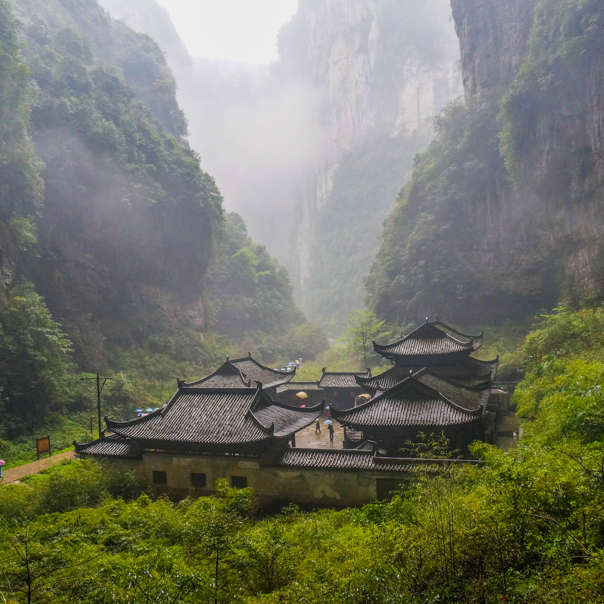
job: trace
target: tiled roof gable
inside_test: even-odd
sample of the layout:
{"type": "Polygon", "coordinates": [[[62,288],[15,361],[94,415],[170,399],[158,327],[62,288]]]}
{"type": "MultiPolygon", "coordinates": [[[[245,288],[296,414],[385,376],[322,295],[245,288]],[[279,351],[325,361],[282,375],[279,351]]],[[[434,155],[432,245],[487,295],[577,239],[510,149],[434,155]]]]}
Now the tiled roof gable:
{"type": "Polygon", "coordinates": [[[359,387],[356,381],[356,377],[365,377],[367,378],[371,376],[371,372],[368,368],[365,372],[330,372],[326,371],[326,368],[323,368],[321,377],[318,383],[320,388],[348,388],[355,389],[359,387]]]}
{"type": "Polygon", "coordinates": [[[321,413],[322,405],[309,408],[293,407],[272,401],[258,384],[258,388],[241,388],[237,389],[183,388],[178,391],[165,408],[140,418],[124,422],[106,420],[109,430],[124,438],[147,443],[171,443],[188,444],[196,447],[262,443],[274,437],[285,438],[315,421],[321,413]]]}
{"type": "Polygon", "coordinates": [[[471,423],[480,419],[485,411],[483,407],[473,410],[464,409],[434,389],[411,376],[386,392],[378,392],[376,396],[365,403],[347,411],[332,410],[332,416],[345,426],[362,429],[362,427],[433,426],[441,427],[471,423]]]}
{"type": "Polygon", "coordinates": [[[374,342],[374,348],[376,352],[386,357],[395,356],[436,356],[467,352],[471,352],[478,349],[482,344],[483,335],[469,336],[462,334],[439,321],[427,322],[409,334],[392,343],[385,345],[380,345],[374,342]]]}
{"type": "Polygon", "coordinates": [[[264,366],[250,356],[232,360],[228,356],[226,361],[213,373],[199,380],[181,384],[185,388],[230,388],[253,387],[256,382],[260,382],[265,389],[288,383],[295,375],[296,370],[282,371],[264,366]]]}

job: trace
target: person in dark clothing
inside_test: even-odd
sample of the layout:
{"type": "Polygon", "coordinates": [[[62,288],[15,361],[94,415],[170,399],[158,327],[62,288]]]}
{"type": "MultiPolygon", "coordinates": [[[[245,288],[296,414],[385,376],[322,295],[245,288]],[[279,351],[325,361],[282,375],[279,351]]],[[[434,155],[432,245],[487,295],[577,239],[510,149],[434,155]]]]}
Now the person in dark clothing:
{"type": "Polygon", "coordinates": [[[321,429],[320,422],[317,418],[315,425],[315,433],[321,433],[321,429]]]}
{"type": "Polygon", "coordinates": [[[333,441],[334,435],[334,429],[331,423],[328,426],[329,433],[329,437],[330,441],[333,441]]]}

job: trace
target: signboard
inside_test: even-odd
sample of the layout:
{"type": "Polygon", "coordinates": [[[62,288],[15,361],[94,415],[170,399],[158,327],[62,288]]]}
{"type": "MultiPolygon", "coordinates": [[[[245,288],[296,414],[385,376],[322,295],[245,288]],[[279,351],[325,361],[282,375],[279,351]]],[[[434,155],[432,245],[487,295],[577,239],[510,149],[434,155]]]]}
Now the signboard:
{"type": "Polygon", "coordinates": [[[40,438],[36,440],[36,444],[37,458],[39,459],[41,455],[47,453],[51,456],[51,449],[50,436],[40,438]]]}

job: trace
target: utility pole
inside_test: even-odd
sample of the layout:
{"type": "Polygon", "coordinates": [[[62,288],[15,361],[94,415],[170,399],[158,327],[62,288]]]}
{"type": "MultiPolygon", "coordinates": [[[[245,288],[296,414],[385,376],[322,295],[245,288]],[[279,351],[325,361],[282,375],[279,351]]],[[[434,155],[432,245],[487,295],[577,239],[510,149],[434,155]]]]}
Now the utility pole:
{"type": "Polygon", "coordinates": [[[101,394],[107,380],[112,380],[112,377],[101,377],[97,371],[96,377],[92,378],[80,378],[80,381],[96,381],[97,391],[97,404],[98,420],[98,424],[99,438],[101,438],[101,394]]]}

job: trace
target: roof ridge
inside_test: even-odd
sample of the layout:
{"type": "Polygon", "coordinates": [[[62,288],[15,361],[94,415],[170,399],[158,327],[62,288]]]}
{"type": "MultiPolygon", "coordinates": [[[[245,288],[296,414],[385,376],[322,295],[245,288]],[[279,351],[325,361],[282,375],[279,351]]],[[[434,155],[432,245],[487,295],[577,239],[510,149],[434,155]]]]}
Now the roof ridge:
{"type": "Polygon", "coordinates": [[[276,374],[281,375],[295,375],[296,371],[295,367],[288,371],[282,371],[279,369],[269,367],[264,365],[250,355],[247,357],[243,357],[229,361],[233,364],[240,362],[251,361],[257,366],[265,370],[270,371],[276,374]]]}
{"type": "MultiPolygon", "coordinates": [[[[327,371],[325,367],[322,370],[323,374],[330,375],[356,375],[360,376],[369,374],[369,377],[371,377],[371,372],[369,368],[364,371],[327,371]]],[[[294,383],[296,382],[291,382],[294,383]]]]}
{"type": "Polygon", "coordinates": [[[191,382],[186,382],[182,384],[182,388],[191,388],[208,380],[215,376],[220,375],[220,370],[226,367],[230,367],[233,371],[233,375],[238,375],[244,385],[247,383],[248,386],[251,386],[251,380],[249,379],[246,380],[243,372],[231,362],[229,356],[227,356],[227,359],[220,367],[210,374],[198,380],[191,382]]]}
{"type": "Polygon", "coordinates": [[[320,409],[324,407],[326,401],[324,399],[318,404],[311,407],[301,407],[287,404],[280,401],[274,400],[269,397],[270,400],[273,405],[284,409],[300,411],[305,412],[315,412],[320,409]]]}
{"type": "MultiPolygon", "coordinates": [[[[477,392],[481,392],[487,388],[476,386],[468,386],[461,384],[450,378],[441,374],[429,367],[425,367],[420,370],[414,374],[413,373],[414,377],[418,375],[428,373],[440,380],[448,383],[454,386],[464,390],[477,392]]],[[[480,383],[487,383],[485,379],[485,382],[480,383]]]]}

